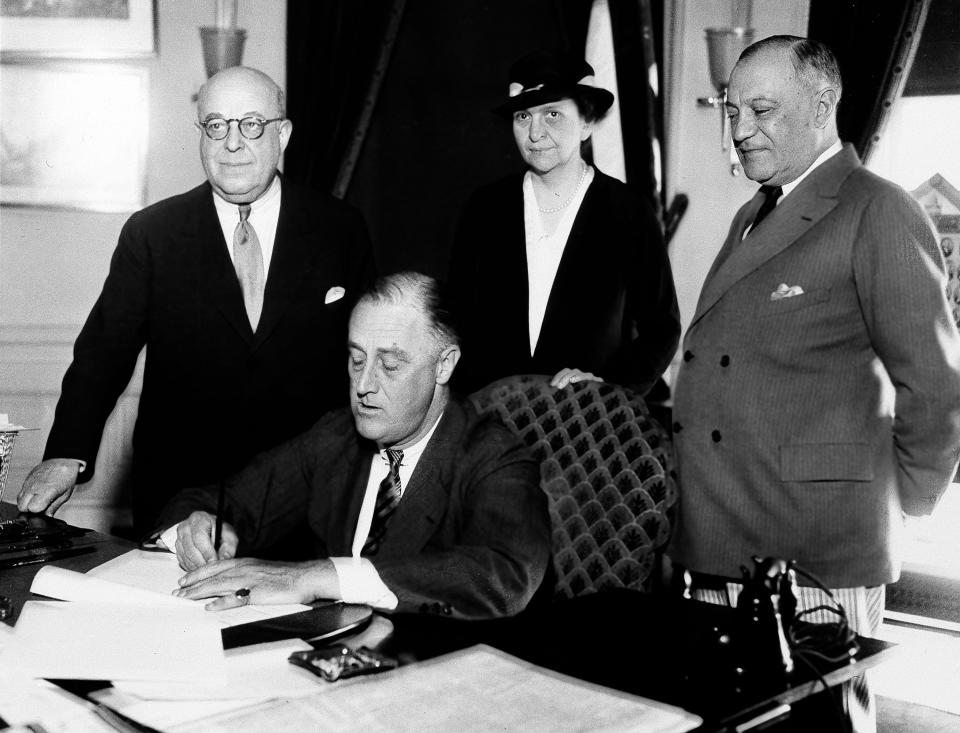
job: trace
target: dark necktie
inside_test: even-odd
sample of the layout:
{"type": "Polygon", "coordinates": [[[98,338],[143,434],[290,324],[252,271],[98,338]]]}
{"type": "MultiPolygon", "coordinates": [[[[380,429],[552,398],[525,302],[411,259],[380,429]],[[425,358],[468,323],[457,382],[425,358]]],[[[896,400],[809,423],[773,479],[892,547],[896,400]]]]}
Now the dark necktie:
{"type": "Polygon", "coordinates": [[[372,518],[370,530],[361,552],[364,556],[376,554],[385,536],[388,524],[391,517],[400,501],[401,495],[401,484],[398,470],[403,458],[403,450],[386,449],[389,465],[389,472],[380,484],[378,490],[374,513],[372,518]]]}
{"type": "Polygon", "coordinates": [[[252,328],[255,332],[262,311],[265,281],[263,257],[258,237],[255,230],[248,220],[251,209],[250,205],[238,205],[240,219],[234,233],[233,249],[235,270],[241,287],[245,308],[252,328]]]}
{"type": "Polygon", "coordinates": [[[755,217],[751,225],[751,231],[756,228],[765,217],[776,207],[777,203],[783,192],[781,187],[777,186],[778,187],[761,186],[761,191],[765,196],[764,200],[755,217]]]}

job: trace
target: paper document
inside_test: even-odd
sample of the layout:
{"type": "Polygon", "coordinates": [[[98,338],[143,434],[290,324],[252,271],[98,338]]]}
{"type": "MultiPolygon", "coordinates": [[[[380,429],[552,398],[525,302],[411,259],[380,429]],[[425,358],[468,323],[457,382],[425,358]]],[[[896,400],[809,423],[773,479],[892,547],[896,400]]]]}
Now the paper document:
{"type": "Polygon", "coordinates": [[[25,676],[52,678],[106,680],[122,679],[145,680],[170,680],[225,683],[225,665],[219,626],[210,613],[193,606],[111,604],[107,603],[27,601],[24,605],[13,634],[0,653],[0,666],[13,668],[25,676]]]}
{"type": "Polygon", "coordinates": [[[644,733],[683,733],[699,726],[703,720],[681,709],[585,682],[549,671],[487,646],[479,646],[382,674],[335,683],[329,691],[307,697],[272,702],[245,711],[168,729],[172,733],[232,733],[259,730],[335,730],[341,733],[366,733],[372,730],[413,731],[420,733],[442,733],[465,730],[542,732],[549,733],[559,730],[605,731],[636,731],[644,733]]]}
{"type": "Polygon", "coordinates": [[[21,726],[24,731],[46,731],[50,733],[115,733],[115,729],[111,728],[94,714],[90,705],[62,689],[46,681],[19,677],[3,677],[0,672],[0,717],[11,726],[21,726]]]}
{"type": "MultiPolygon", "coordinates": [[[[170,595],[185,572],[180,568],[173,553],[132,550],[91,570],[86,574],[52,566],[44,566],[37,574],[31,587],[33,593],[61,600],[77,601],[198,606],[202,608],[208,601],[191,601],[170,595]]],[[[247,605],[210,614],[222,628],[309,610],[309,606],[298,604],[278,604],[274,605],[247,605]]]]}
{"type": "Polygon", "coordinates": [[[292,652],[313,648],[307,642],[300,640],[284,640],[230,649],[225,652],[226,679],[224,684],[198,683],[166,683],[119,681],[114,683],[115,688],[145,700],[206,700],[229,699],[262,699],[278,697],[296,697],[318,693],[327,684],[306,670],[292,664],[287,660],[292,652]]]}

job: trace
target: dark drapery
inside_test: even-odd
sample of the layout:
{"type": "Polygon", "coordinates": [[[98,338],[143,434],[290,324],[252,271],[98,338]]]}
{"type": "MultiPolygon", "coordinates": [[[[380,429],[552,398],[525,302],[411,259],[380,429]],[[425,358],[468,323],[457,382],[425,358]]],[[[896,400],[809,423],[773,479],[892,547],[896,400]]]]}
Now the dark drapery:
{"type": "MultiPolygon", "coordinates": [[[[319,0],[310,3],[288,2],[288,108],[295,129],[284,163],[288,177],[334,192],[338,177],[351,172],[344,198],[365,213],[373,238],[378,267],[382,273],[411,267],[434,275],[445,275],[450,240],[462,204],[476,187],[522,168],[508,124],[489,111],[506,97],[509,64],[532,49],[563,47],[583,52],[592,0],[512,0],[508,3],[491,3],[480,0],[420,0],[416,2],[357,0],[319,0]],[[346,158],[360,133],[362,144],[355,162],[346,158]],[[367,129],[357,126],[372,108],[367,129]],[[379,65],[386,72],[374,79],[379,65]]],[[[628,71],[617,80],[631,117],[624,122],[625,136],[640,142],[647,136],[648,102],[629,100],[639,72],[628,71]]],[[[636,30],[643,0],[613,0],[629,10],[611,11],[630,16],[636,30]]],[[[637,166],[637,184],[650,178],[648,161],[635,164],[628,149],[628,171],[637,166]]]]}
{"type": "Polygon", "coordinates": [[[377,65],[390,59],[384,46],[389,30],[402,14],[404,4],[402,0],[318,0],[314,2],[287,2],[287,114],[294,124],[294,132],[285,157],[285,175],[323,190],[333,191],[346,156],[350,150],[371,89],[377,65]]]}
{"type": "Polygon", "coordinates": [[[881,130],[893,104],[902,92],[930,0],[909,0],[905,2],[866,2],[862,0],[811,0],[808,35],[827,44],[834,52],[838,60],[844,84],[842,100],[838,110],[838,124],[841,140],[853,142],[862,159],[866,159],[881,130]]]}
{"type": "Polygon", "coordinates": [[[609,5],[617,72],[617,79],[627,181],[649,194],[650,204],[658,215],[663,211],[662,192],[659,187],[656,172],[657,160],[653,149],[662,138],[663,120],[662,102],[650,85],[650,69],[657,72],[657,90],[662,89],[661,65],[658,60],[662,56],[657,49],[662,40],[662,11],[660,0],[655,0],[652,4],[658,6],[656,15],[661,18],[660,27],[655,26],[650,0],[609,0],[609,5]]]}

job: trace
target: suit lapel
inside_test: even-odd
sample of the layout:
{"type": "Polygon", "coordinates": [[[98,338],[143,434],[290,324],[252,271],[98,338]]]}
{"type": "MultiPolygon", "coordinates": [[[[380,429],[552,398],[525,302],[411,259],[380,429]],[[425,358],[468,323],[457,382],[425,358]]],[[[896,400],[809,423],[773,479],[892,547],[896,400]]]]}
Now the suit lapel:
{"type": "Polygon", "coordinates": [[[461,433],[465,418],[462,408],[452,400],[447,406],[440,423],[418,462],[390,524],[383,544],[379,552],[380,557],[405,557],[419,553],[430,539],[446,511],[449,500],[449,477],[446,473],[456,446],[454,437],[461,433]]]}
{"type": "Polygon", "coordinates": [[[323,235],[317,230],[322,222],[313,222],[300,212],[311,212],[309,204],[303,201],[299,191],[281,177],[281,204],[270,267],[267,276],[263,308],[256,333],[257,344],[262,343],[271,333],[295,297],[304,278],[313,268],[313,261],[324,248],[318,246],[323,235]]]}
{"type": "Polygon", "coordinates": [[[330,473],[331,480],[335,481],[338,475],[344,475],[344,492],[333,495],[327,525],[327,549],[333,556],[350,556],[357,525],[369,478],[370,469],[376,450],[375,446],[368,441],[361,439],[355,434],[345,446],[336,465],[331,468],[330,473]]]}
{"type": "Polygon", "coordinates": [[[242,292],[230,257],[213,200],[213,194],[208,184],[195,189],[198,194],[194,211],[194,220],[188,227],[188,235],[195,240],[189,251],[196,254],[198,281],[204,295],[214,308],[220,311],[229,324],[248,342],[252,342],[253,335],[243,302],[242,292]]]}
{"type": "Polygon", "coordinates": [[[797,241],[836,206],[839,186],[859,163],[856,154],[849,145],[842,151],[821,165],[769,214],[763,224],[741,241],[739,237],[761,204],[762,197],[759,193],[737,213],[727,239],[705,282],[691,326],[701,319],[735,284],[753,272],[797,241]]]}

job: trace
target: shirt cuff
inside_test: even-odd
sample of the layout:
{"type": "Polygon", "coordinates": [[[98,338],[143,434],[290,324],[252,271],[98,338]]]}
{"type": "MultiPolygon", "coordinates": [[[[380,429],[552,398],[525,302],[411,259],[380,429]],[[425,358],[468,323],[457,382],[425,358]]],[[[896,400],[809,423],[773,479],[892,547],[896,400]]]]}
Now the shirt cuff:
{"type": "Polygon", "coordinates": [[[147,547],[152,545],[158,549],[166,549],[175,553],[175,545],[177,537],[177,530],[180,523],[177,523],[156,536],[152,537],[143,544],[147,547]]]}
{"type": "Polygon", "coordinates": [[[372,562],[368,558],[346,557],[330,557],[337,574],[340,590],[340,597],[344,602],[364,604],[387,610],[395,610],[398,604],[398,597],[384,584],[372,562]]]}

